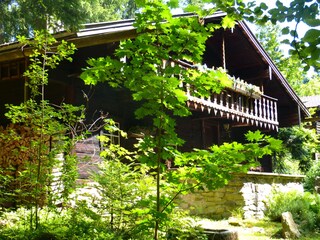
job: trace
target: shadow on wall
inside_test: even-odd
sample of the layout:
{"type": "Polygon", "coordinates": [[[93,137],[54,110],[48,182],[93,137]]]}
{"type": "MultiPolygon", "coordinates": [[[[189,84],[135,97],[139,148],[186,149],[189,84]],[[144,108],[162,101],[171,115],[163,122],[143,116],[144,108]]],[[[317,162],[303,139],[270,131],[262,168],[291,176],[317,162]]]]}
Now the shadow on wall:
{"type": "Polygon", "coordinates": [[[287,192],[285,191],[295,190],[303,192],[303,187],[302,183],[304,176],[302,175],[292,175],[268,173],[253,172],[249,172],[246,174],[235,174],[234,178],[225,187],[211,191],[201,191],[183,196],[181,196],[179,204],[183,209],[189,210],[191,214],[204,216],[216,219],[226,218],[231,216],[233,212],[238,211],[243,212],[244,218],[263,218],[264,214],[265,206],[264,202],[271,193],[272,189],[277,188],[281,191],[287,192]]]}

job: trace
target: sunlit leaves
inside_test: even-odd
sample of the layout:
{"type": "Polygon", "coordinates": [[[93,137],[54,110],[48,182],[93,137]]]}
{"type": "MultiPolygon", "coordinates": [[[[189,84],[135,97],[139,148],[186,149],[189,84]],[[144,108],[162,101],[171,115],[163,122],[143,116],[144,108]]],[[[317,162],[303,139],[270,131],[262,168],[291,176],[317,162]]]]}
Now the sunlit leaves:
{"type": "Polygon", "coordinates": [[[256,22],[264,23],[269,20],[274,24],[281,22],[292,22],[294,27],[290,27],[290,31],[287,27],[283,32],[283,34],[289,34],[294,38],[290,42],[291,47],[295,49],[295,51],[291,51],[291,54],[299,56],[302,61],[307,65],[305,68],[307,71],[311,66],[318,70],[320,66],[318,50],[319,48],[319,29],[320,23],[319,18],[320,14],[319,9],[319,4],[316,0],[306,1],[294,0],[289,3],[291,4],[285,4],[284,5],[285,1],[276,0],[276,8],[264,9],[264,17],[257,20],[254,18],[250,19],[258,21],[256,22]],[[301,27],[303,23],[307,24],[311,29],[306,32],[303,36],[298,36],[298,31],[301,27]],[[318,54],[313,54],[316,52],[318,54]]]}
{"type": "Polygon", "coordinates": [[[28,68],[24,73],[24,77],[28,77],[29,81],[26,83],[31,90],[31,94],[34,96],[41,94],[39,91],[38,86],[42,84],[45,85],[48,83],[48,71],[55,68],[62,60],[72,61],[71,55],[73,55],[75,51],[75,47],[74,44],[70,44],[63,40],[58,46],[57,44],[57,40],[46,31],[42,30],[43,31],[35,31],[35,35],[33,40],[28,40],[24,37],[19,38],[20,42],[24,45],[28,45],[34,48],[29,57],[31,63],[28,68]]]}
{"type": "Polygon", "coordinates": [[[319,140],[314,130],[309,129],[302,127],[293,127],[289,128],[281,128],[278,135],[279,139],[283,140],[285,148],[283,149],[291,154],[292,159],[299,161],[299,166],[302,171],[308,170],[311,165],[312,158],[312,154],[319,151],[319,140]]]}
{"type": "MultiPolygon", "coordinates": [[[[137,29],[138,34],[135,38],[121,42],[113,58],[109,57],[89,60],[89,66],[81,76],[87,84],[94,84],[100,82],[106,82],[113,87],[124,87],[130,90],[133,100],[140,102],[139,107],[135,112],[137,118],[152,120],[152,134],[145,136],[135,145],[137,153],[134,160],[150,168],[150,176],[157,178],[157,193],[155,198],[149,197],[149,202],[156,200],[158,205],[157,209],[152,208],[149,212],[156,221],[165,221],[168,214],[172,209],[172,201],[180,194],[203,188],[215,189],[226,184],[234,172],[246,172],[250,166],[257,164],[256,158],[271,153],[269,146],[270,142],[262,140],[265,136],[260,133],[251,133],[249,144],[226,143],[221,146],[214,146],[206,150],[195,150],[191,152],[182,153],[178,150],[184,143],[179,137],[175,130],[176,125],[175,116],[184,117],[191,114],[190,110],[187,105],[187,92],[196,97],[208,97],[214,92],[220,92],[223,88],[231,86],[232,82],[225,70],[221,69],[208,68],[202,64],[202,56],[206,48],[205,43],[211,33],[207,30],[215,30],[217,26],[204,27],[202,19],[196,16],[191,16],[180,18],[173,18],[167,6],[157,1],[151,1],[137,14],[134,25],[137,29]],[[179,169],[170,170],[172,164],[179,169]],[[126,61],[119,61],[125,57],[126,61]]],[[[222,24],[225,28],[233,27],[237,18],[237,14],[225,17],[222,24]]],[[[146,224],[151,221],[141,221],[141,224],[146,224]]],[[[227,2],[233,6],[233,1],[227,2]]]]}
{"type": "Polygon", "coordinates": [[[224,17],[223,16],[222,23],[222,27],[226,29],[229,28],[233,28],[235,25],[236,21],[234,20],[237,20],[233,17],[228,15],[224,17]]]}

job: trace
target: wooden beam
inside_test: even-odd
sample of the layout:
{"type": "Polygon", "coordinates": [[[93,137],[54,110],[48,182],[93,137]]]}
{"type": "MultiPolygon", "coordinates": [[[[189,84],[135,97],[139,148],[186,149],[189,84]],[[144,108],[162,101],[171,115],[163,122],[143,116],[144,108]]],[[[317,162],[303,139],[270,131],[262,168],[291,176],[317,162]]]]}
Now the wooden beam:
{"type": "Polygon", "coordinates": [[[103,34],[92,36],[80,37],[72,38],[68,39],[68,42],[71,42],[75,44],[77,48],[81,48],[85,47],[92,46],[100,45],[113,42],[117,42],[123,40],[133,38],[137,36],[136,31],[135,29],[134,29],[123,32],[116,32],[108,34],[103,34]]]}

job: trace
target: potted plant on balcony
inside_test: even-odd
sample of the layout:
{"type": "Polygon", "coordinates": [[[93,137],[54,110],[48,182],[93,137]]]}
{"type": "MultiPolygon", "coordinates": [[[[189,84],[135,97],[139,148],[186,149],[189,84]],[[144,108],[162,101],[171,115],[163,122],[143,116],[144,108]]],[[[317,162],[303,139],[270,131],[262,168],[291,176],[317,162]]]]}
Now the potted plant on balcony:
{"type": "Polygon", "coordinates": [[[263,93],[261,92],[259,87],[252,84],[247,83],[243,80],[239,78],[231,77],[232,82],[233,80],[233,85],[232,90],[240,93],[253,98],[260,98],[263,93]]]}

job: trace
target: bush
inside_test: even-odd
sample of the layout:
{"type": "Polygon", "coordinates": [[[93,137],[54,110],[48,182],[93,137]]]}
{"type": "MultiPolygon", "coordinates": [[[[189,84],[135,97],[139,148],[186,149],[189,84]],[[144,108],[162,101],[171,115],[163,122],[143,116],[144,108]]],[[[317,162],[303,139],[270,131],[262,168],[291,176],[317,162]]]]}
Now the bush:
{"type": "Polygon", "coordinates": [[[37,229],[30,229],[28,223],[30,220],[30,210],[24,208],[20,208],[15,211],[7,212],[3,212],[0,221],[0,239],[29,240],[44,240],[42,239],[51,240],[67,240],[71,239],[78,240],[104,240],[109,239],[118,240],[122,239],[115,234],[111,229],[107,228],[105,223],[101,217],[96,214],[84,204],[80,203],[77,207],[57,211],[53,211],[48,208],[44,208],[39,212],[41,215],[41,220],[37,229]]]}
{"type": "Polygon", "coordinates": [[[300,231],[313,231],[319,229],[320,223],[320,195],[312,194],[308,192],[302,193],[296,191],[284,192],[278,192],[274,191],[266,203],[266,208],[265,215],[272,220],[279,221],[283,212],[291,212],[295,221],[300,227],[300,231]]]}
{"type": "Polygon", "coordinates": [[[306,176],[304,180],[304,187],[305,191],[312,192],[316,191],[315,190],[315,183],[316,177],[320,177],[320,162],[316,162],[309,170],[306,174],[306,176]]]}
{"type": "MultiPolygon", "coordinates": [[[[0,239],[25,240],[87,240],[120,240],[124,239],[141,240],[147,240],[152,239],[153,232],[143,231],[137,232],[131,225],[135,223],[125,224],[122,229],[123,233],[118,229],[110,227],[110,218],[97,214],[95,208],[88,205],[85,201],[77,202],[75,207],[53,212],[50,208],[43,208],[40,212],[41,216],[39,226],[36,230],[30,229],[27,223],[30,221],[30,210],[24,208],[20,208],[15,211],[2,212],[0,219],[0,239]]],[[[195,225],[195,221],[187,215],[185,211],[181,210],[175,209],[170,217],[170,221],[167,226],[166,231],[160,233],[161,239],[185,239],[202,240],[207,239],[202,229],[195,225]]]]}

